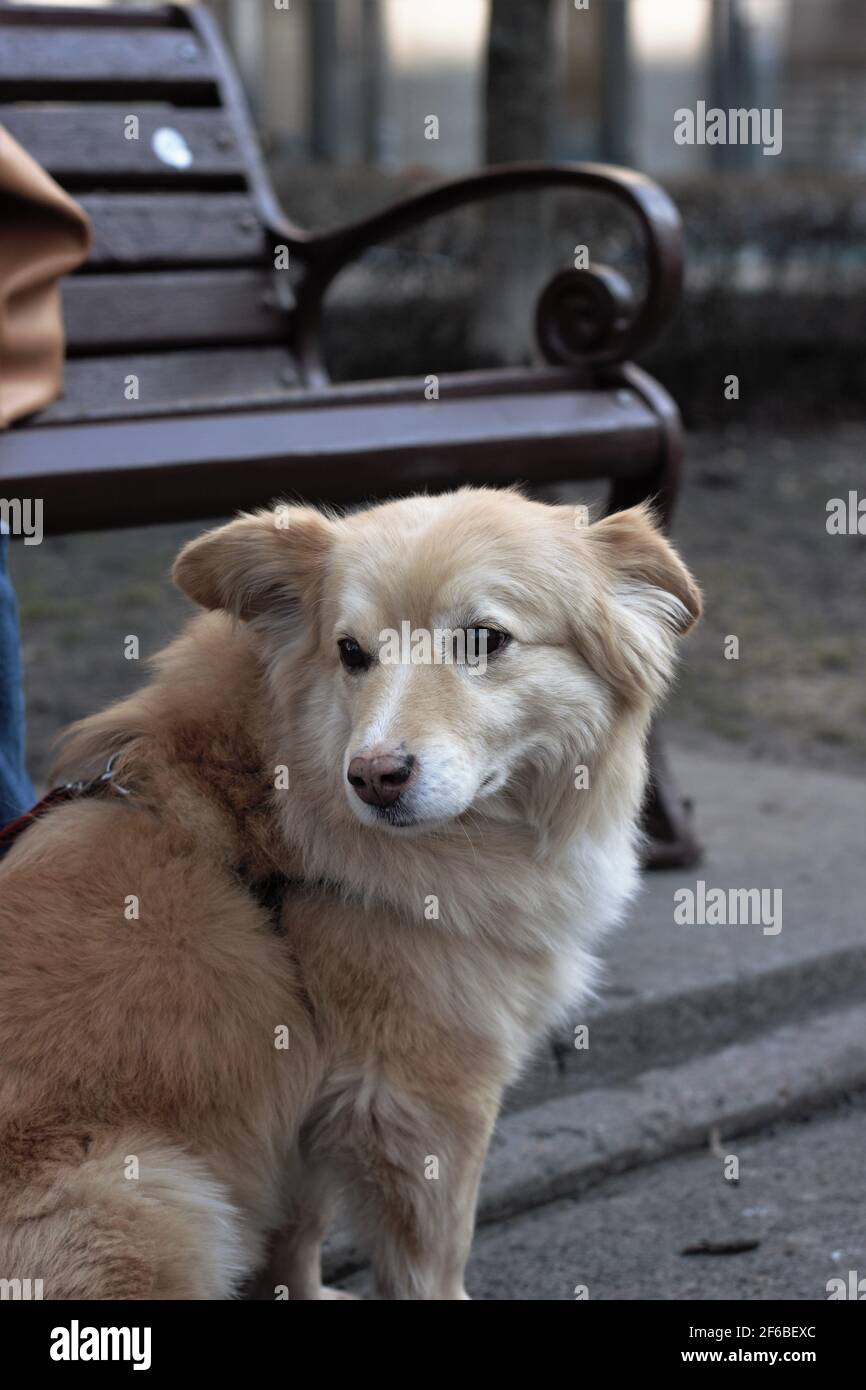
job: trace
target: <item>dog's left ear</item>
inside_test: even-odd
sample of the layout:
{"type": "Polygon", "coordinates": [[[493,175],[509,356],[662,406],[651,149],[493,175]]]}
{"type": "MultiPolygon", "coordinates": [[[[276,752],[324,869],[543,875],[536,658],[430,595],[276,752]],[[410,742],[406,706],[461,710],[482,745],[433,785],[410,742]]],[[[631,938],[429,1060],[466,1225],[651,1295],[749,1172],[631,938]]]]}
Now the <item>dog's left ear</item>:
{"type": "Polygon", "coordinates": [[[593,566],[583,572],[582,609],[575,631],[576,642],[585,660],[618,691],[628,704],[654,704],[672,676],[677,637],[688,631],[701,614],[701,594],[692,576],[655,523],[650,509],[644,505],[613,514],[577,532],[577,539],[593,566]]]}
{"type": "Polygon", "coordinates": [[[178,555],[172,573],[175,584],[195,602],[208,609],[222,609],[245,621],[266,614],[290,616],[313,593],[325,567],[335,532],[335,524],[314,508],[288,505],[238,518],[189,542],[178,555]]]}
{"type": "Polygon", "coordinates": [[[648,505],[644,504],[607,516],[588,528],[587,537],[607,571],[617,597],[638,612],[642,610],[676,635],[683,635],[697,622],[702,612],[702,599],[700,589],[672,545],[659,530],[648,505]]]}

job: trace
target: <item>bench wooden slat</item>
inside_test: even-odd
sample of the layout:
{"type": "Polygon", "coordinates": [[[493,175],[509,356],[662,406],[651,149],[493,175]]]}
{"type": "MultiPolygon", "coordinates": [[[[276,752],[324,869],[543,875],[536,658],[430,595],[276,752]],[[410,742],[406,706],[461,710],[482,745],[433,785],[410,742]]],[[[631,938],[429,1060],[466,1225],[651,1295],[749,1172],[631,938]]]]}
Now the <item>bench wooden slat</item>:
{"type": "Polygon", "coordinates": [[[506,484],[528,477],[534,482],[610,476],[612,465],[619,477],[641,477],[657,458],[660,445],[659,421],[635,393],[626,404],[613,389],[438,400],[425,410],[414,402],[350,402],[298,409],[245,411],[178,418],[9,430],[0,441],[0,495],[44,498],[45,533],[224,515],[286,495],[336,502],[356,501],[379,492],[397,494],[427,487],[433,490],[469,483],[506,484]]]}
{"type": "Polygon", "coordinates": [[[63,92],[83,86],[91,99],[99,92],[116,91],[118,99],[141,97],[149,90],[168,94],[186,87],[212,86],[217,78],[213,62],[193,31],[143,27],[129,30],[121,26],[80,28],[65,25],[49,27],[35,24],[5,27],[0,45],[0,79],[5,101],[44,91],[56,98],[63,92]]]}
{"type": "MultiPolygon", "coordinates": [[[[235,411],[250,406],[290,404],[294,411],[344,405],[419,403],[424,400],[426,381],[411,377],[332,384],[319,388],[304,387],[299,379],[295,360],[287,347],[242,347],[70,359],[65,365],[62,397],[28,419],[28,427],[35,428],[57,424],[209,410],[235,411]],[[140,380],[139,400],[127,400],[123,393],[124,379],[133,372],[140,380]]],[[[451,399],[517,394],[522,395],[584,390],[589,385],[585,374],[574,368],[547,368],[528,376],[525,368],[479,370],[440,375],[441,392],[451,399]]]]}
{"type": "Polygon", "coordinates": [[[145,182],[169,177],[188,184],[204,177],[231,176],[244,180],[244,162],[228,115],[213,109],[201,110],[138,104],[133,100],[123,104],[26,107],[0,106],[0,121],[20,144],[61,183],[103,185],[114,177],[145,182]],[[153,145],[155,132],[175,131],[183,144],[178,146],[180,158],[190,158],[189,164],[181,166],[159,155],[153,145]],[[125,137],[130,115],[138,117],[138,139],[125,137]]]}
{"type": "Polygon", "coordinates": [[[296,364],[286,347],[248,347],[242,348],[180,351],[71,359],[65,365],[63,395],[29,420],[31,429],[54,424],[117,418],[131,419],[143,416],[280,404],[299,386],[296,364]],[[127,400],[124,393],[125,379],[132,373],[139,379],[139,399],[127,400]]]}
{"type": "Polygon", "coordinates": [[[89,264],[99,266],[120,265],[132,267],[165,263],[181,267],[212,262],[261,262],[265,252],[265,237],[253,203],[245,194],[86,194],[77,199],[93,221],[94,239],[89,264]]]}
{"type": "MultiPolygon", "coordinates": [[[[117,27],[117,13],[111,8],[82,7],[57,4],[39,4],[38,8],[31,4],[9,5],[3,0],[2,26],[53,27],[59,24],[68,27],[92,28],[117,27]]],[[[123,6],[123,27],[145,28],[188,27],[188,19],[176,5],[143,5],[123,6]]]]}
{"type": "Polygon", "coordinates": [[[225,270],[221,271],[149,272],[127,275],[103,274],[74,276],[63,283],[62,294],[68,349],[71,353],[109,351],[132,347],[205,343],[276,342],[288,337],[288,314],[276,304],[274,275],[265,270],[225,270]]]}

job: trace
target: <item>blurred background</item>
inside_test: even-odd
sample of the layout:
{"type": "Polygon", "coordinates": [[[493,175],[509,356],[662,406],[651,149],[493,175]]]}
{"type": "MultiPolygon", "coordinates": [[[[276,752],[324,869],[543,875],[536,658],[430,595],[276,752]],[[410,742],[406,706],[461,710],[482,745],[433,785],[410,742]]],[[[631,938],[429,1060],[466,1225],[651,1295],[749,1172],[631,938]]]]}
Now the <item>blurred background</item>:
{"type": "MultiPolygon", "coordinates": [[[[866,210],[866,5],[853,0],[596,0],[583,10],[568,0],[293,0],[287,12],[253,0],[217,0],[213,7],[233,45],[278,188],[289,210],[302,221],[326,224],[376,207],[391,194],[486,164],[511,159],[602,160],[629,165],[663,181],[680,205],[688,233],[688,281],[683,313],[654,357],[653,368],[678,390],[689,423],[727,418],[707,367],[710,354],[721,354],[749,380],[739,411],[784,420],[794,404],[805,420],[860,400],[866,368],[856,346],[863,338],[866,210]],[[678,145],[673,140],[673,112],[703,99],[708,106],[783,108],[782,152],[766,156],[758,145],[678,145]],[[439,122],[432,139],[428,117],[439,122]]],[[[453,363],[479,343],[460,322],[458,269],[465,255],[484,256],[484,245],[464,248],[455,229],[442,228],[440,250],[456,272],[439,333],[453,363]]],[[[591,207],[570,227],[596,237],[591,207]]],[[[429,361],[429,334],[415,333],[415,351],[429,361]]],[[[440,282],[442,264],[430,267],[440,282]]]]}

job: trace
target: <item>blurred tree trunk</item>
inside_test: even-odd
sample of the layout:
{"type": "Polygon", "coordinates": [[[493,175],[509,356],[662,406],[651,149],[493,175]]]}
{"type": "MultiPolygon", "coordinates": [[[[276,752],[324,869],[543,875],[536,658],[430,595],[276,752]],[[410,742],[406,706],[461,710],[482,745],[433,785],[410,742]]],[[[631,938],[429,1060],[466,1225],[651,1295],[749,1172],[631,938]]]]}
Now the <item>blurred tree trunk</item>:
{"type": "MultiPolygon", "coordinates": [[[[551,0],[491,0],[484,90],[485,108],[484,156],[487,164],[544,160],[549,150],[554,72],[554,53],[551,0]]],[[[536,193],[489,204],[483,212],[478,301],[472,331],[474,350],[482,360],[518,361],[527,359],[535,299],[544,273],[545,222],[544,196],[536,193]]]]}
{"type": "Polygon", "coordinates": [[[627,0],[605,0],[601,12],[601,113],[600,154],[605,162],[624,165],[629,163],[630,108],[631,79],[628,34],[628,13],[627,0]]]}
{"type": "Polygon", "coordinates": [[[383,132],[383,86],[384,52],[383,17],[381,11],[381,0],[361,0],[361,101],[362,151],[365,164],[376,166],[381,161],[384,143],[383,132]]]}
{"type": "Polygon", "coordinates": [[[550,130],[551,95],[553,72],[553,44],[550,0],[491,0],[485,83],[485,158],[487,163],[543,159],[547,154],[550,130]]]}
{"type": "MultiPolygon", "coordinates": [[[[725,110],[740,107],[748,109],[758,104],[755,91],[755,74],[749,27],[739,0],[713,0],[711,13],[712,41],[710,72],[712,104],[725,110]]],[[[755,145],[730,143],[710,147],[711,158],[718,167],[729,170],[742,170],[760,164],[760,153],[755,145]]]]}
{"type": "Polygon", "coordinates": [[[314,0],[310,7],[311,79],[310,141],[311,157],[314,161],[335,162],[339,156],[340,138],[340,90],[338,0],[314,0]]]}

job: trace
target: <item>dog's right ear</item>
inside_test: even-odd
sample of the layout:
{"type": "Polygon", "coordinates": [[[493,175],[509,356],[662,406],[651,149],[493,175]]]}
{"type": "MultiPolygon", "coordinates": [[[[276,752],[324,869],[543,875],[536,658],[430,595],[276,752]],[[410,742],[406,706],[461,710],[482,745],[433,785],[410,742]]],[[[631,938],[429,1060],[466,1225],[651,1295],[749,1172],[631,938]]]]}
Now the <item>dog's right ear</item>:
{"type": "Polygon", "coordinates": [[[244,516],[191,541],[180,551],[172,571],[174,582],[186,595],[206,609],[223,609],[244,621],[266,614],[291,613],[312,592],[323,572],[334,537],[335,524],[315,508],[286,505],[244,516]]]}

